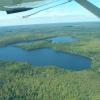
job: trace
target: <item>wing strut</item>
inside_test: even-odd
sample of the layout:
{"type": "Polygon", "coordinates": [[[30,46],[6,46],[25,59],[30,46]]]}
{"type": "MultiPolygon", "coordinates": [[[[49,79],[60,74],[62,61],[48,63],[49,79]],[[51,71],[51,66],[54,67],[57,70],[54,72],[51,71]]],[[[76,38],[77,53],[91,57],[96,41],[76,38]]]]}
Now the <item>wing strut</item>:
{"type": "Polygon", "coordinates": [[[88,1],[86,0],[75,0],[75,1],[85,8],[87,9],[95,15],[100,18],[100,8],[97,7],[88,1]]]}
{"type": "Polygon", "coordinates": [[[67,0],[69,1],[65,2],[52,6],[39,10],[31,14],[24,16],[23,17],[23,18],[27,18],[40,12],[46,10],[60,6],[68,3],[72,1],[73,0],[67,0]]]}
{"type": "Polygon", "coordinates": [[[34,6],[32,7],[31,5],[31,7],[26,5],[23,5],[23,3],[18,5],[13,6],[9,7],[11,6],[5,6],[2,8],[6,8],[5,9],[7,13],[7,14],[11,14],[25,11],[33,9],[42,7],[47,5],[52,4],[61,0],[53,0],[55,1],[48,2],[40,5],[34,6]]]}

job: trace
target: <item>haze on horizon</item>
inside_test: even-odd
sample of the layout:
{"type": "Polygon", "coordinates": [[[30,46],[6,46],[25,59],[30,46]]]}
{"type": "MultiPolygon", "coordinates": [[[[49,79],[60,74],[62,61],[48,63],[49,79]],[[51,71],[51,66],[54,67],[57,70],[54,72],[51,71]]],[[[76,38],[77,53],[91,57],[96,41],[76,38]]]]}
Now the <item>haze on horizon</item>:
{"type": "MultiPolygon", "coordinates": [[[[0,26],[18,25],[36,24],[51,23],[58,23],[69,22],[67,23],[74,22],[93,22],[97,21],[95,22],[100,22],[100,19],[98,18],[94,15],[88,11],[84,8],[80,6],[80,5],[73,1],[74,2],[69,3],[65,5],[50,9],[39,13],[28,18],[23,19],[22,16],[22,15],[26,15],[36,11],[37,10],[39,9],[35,9],[28,11],[19,13],[8,15],[7,15],[5,11],[0,11],[0,26]]],[[[100,5],[99,7],[100,3],[99,0],[88,0],[90,1],[100,8],[100,5]]],[[[65,1],[67,0],[60,0],[60,2],[65,1]]]]}

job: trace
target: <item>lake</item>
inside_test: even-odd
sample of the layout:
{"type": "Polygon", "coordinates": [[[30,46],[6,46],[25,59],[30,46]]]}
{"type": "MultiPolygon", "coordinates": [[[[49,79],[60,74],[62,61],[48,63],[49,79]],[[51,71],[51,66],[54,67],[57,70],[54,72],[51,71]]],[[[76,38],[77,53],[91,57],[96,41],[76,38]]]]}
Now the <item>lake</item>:
{"type": "Polygon", "coordinates": [[[53,43],[67,43],[68,41],[68,43],[72,42],[76,42],[77,40],[77,39],[70,37],[55,37],[53,38],[47,39],[53,43]]]}
{"type": "Polygon", "coordinates": [[[62,68],[72,70],[82,70],[87,69],[91,67],[91,60],[86,57],[81,56],[68,53],[58,52],[48,48],[44,48],[31,51],[27,51],[19,48],[13,47],[7,46],[9,47],[0,48],[0,60],[5,61],[17,61],[26,62],[32,64],[34,66],[43,66],[52,65],[62,68]]]}

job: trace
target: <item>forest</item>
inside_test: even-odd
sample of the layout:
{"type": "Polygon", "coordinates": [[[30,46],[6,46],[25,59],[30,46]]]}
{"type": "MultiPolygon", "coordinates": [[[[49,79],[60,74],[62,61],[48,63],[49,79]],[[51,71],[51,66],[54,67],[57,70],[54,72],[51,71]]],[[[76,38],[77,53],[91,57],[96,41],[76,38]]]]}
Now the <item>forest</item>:
{"type": "Polygon", "coordinates": [[[63,32],[53,32],[52,34],[40,33],[34,33],[26,34],[28,33],[15,34],[11,34],[9,31],[6,35],[2,35],[2,37],[0,37],[0,47],[13,46],[29,51],[35,50],[41,48],[50,48],[56,51],[59,51],[67,53],[68,52],[74,54],[81,55],[90,58],[92,61],[91,68],[85,70],[77,71],[69,70],[61,68],[59,68],[56,66],[34,66],[26,62],[0,61],[0,100],[99,100],[100,98],[100,31],[99,29],[95,31],[95,29],[91,32],[83,30],[79,30],[71,33],[72,32],[66,32],[63,27],[63,32]],[[55,37],[59,37],[67,37],[69,36],[77,39],[77,41],[76,42],[66,43],[51,43],[53,42],[47,40],[48,38],[55,37]],[[34,42],[33,39],[37,39],[34,42]]]}

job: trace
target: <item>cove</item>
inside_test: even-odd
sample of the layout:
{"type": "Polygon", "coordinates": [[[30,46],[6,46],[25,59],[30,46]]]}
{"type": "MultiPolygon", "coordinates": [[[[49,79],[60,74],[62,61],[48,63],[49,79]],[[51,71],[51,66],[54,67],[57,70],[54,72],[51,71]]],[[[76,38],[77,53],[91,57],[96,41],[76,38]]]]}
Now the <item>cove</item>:
{"type": "Polygon", "coordinates": [[[81,56],[68,53],[58,52],[48,48],[44,48],[31,51],[27,51],[19,48],[13,47],[7,46],[9,47],[0,48],[0,60],[5,61],[17,61],[26,62],[32,64],[34,66],[43,66],[52,65],[62,68],[70,70],[82,70],[90,68],[91,64],[91,60],[86,57],[81,56]]]}

